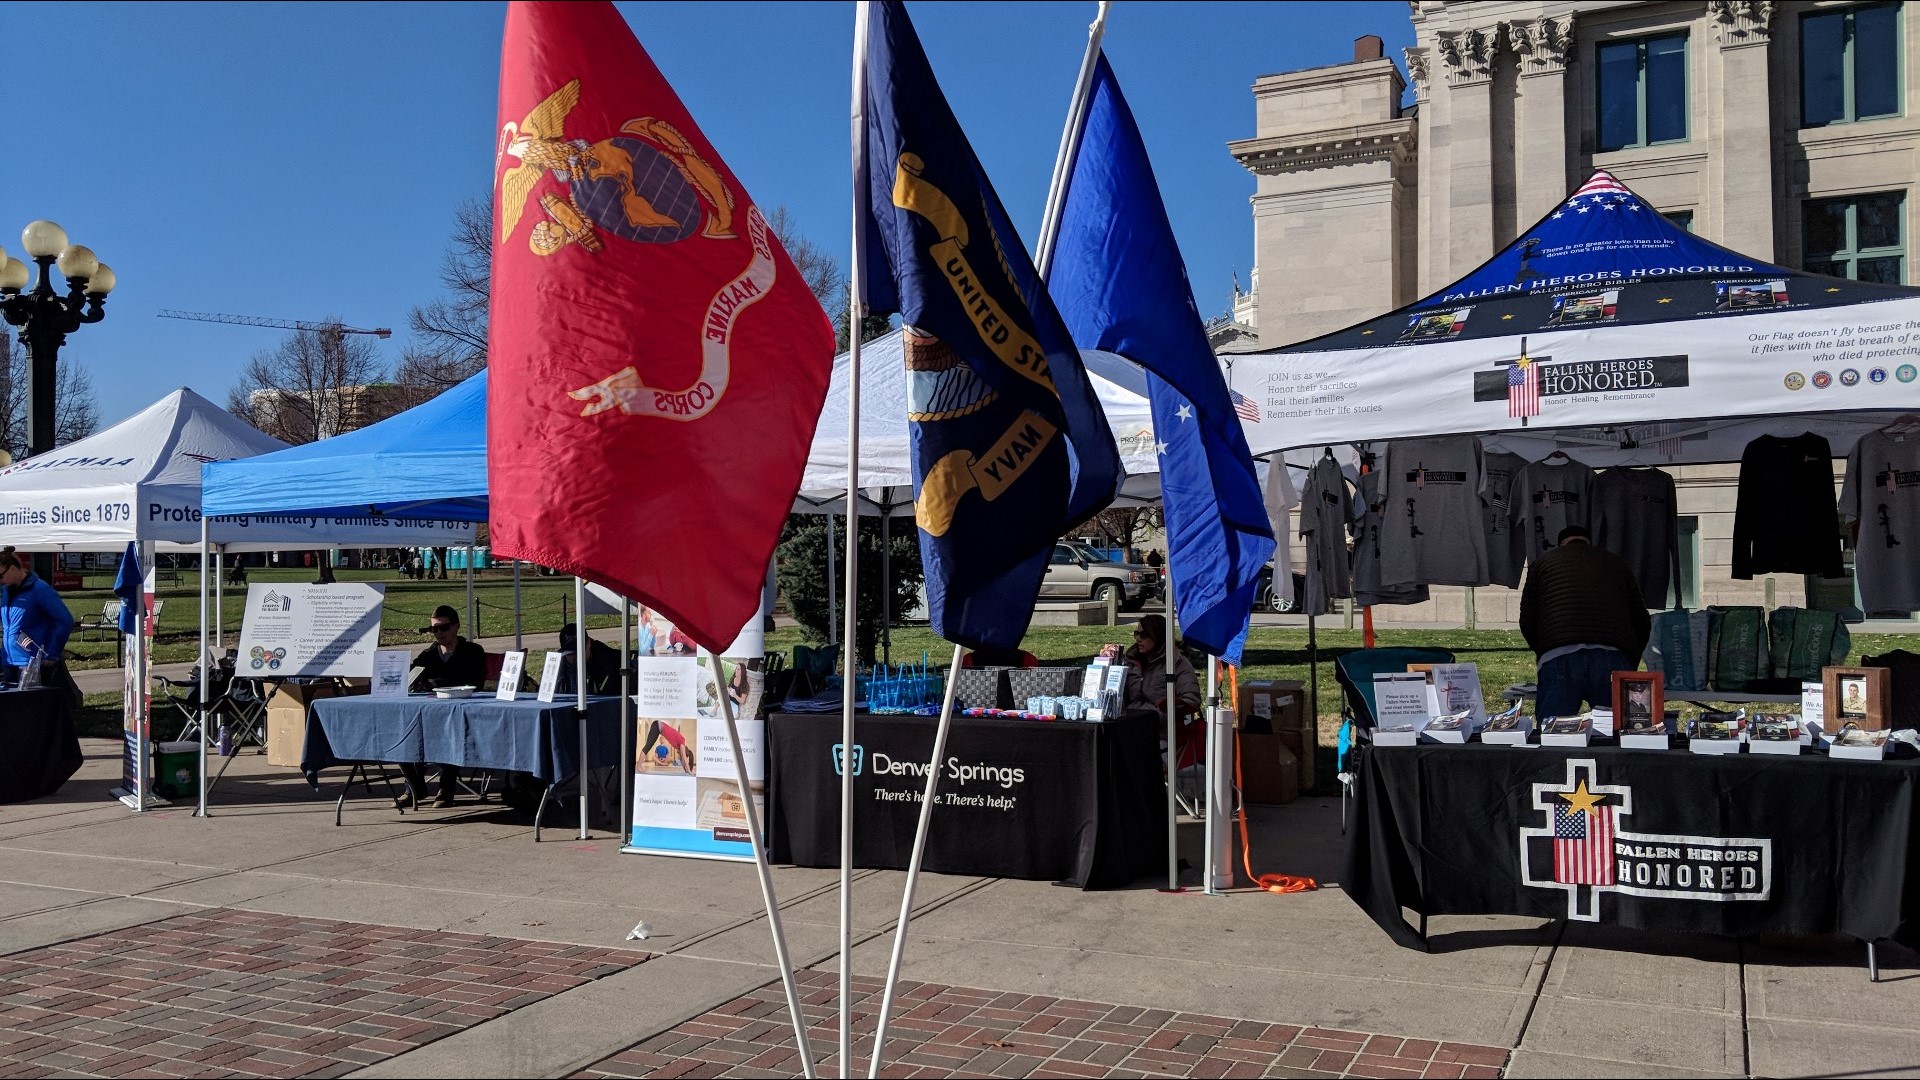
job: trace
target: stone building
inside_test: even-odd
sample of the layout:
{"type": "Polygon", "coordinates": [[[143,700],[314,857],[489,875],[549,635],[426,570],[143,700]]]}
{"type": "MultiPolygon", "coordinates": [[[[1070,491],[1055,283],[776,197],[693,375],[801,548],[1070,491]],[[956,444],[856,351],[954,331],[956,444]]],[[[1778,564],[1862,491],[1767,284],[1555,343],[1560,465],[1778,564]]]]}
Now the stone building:
{"type": "MultiPolygon", "coordinates": [[[[1411,302],[1466,274],[1547,213],[1596,168],[1605,168],[1679,224],[1732,249],[1785,265],[1870,280],[1920,283],[1904,246],[1918,212],[1911,190],[1920,175],[1920,11],[1889,3],[1693,0],[1689,2],[1414,2],[1410,4],[1416,44],[1404,51],[1404,73],[1372,37],[1359,39],[1352,62],[1261,77],[1254,85],[1256,134],[1228,148],[1254,176],[1255,288],[1233,317],[1268,348],[1311,338],[1411,302]]],[[[1729,577],[1735,473],[1729,466],[1674,469],[1680,492],[1686,603],[1852,604],[1852,583],[1782,576],[1746,582],[1729,577]]],[[[1459,623],[1470,603],[1482,622],[1516,617],[1517,592],[1436,588],[1429,604],[1375,613],[1383,621],[1459,623]]]]}

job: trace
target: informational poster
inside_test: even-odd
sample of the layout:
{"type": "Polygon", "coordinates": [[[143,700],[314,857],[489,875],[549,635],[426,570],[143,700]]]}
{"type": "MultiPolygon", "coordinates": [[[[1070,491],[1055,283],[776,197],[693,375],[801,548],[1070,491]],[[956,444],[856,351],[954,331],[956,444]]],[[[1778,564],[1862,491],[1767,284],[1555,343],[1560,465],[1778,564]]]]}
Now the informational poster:
{"type": "Polygon", "coordinates": [[[498,700],[513,701],[517,699],[527,653],[523,650],[504,652],[502,667],[498,679],[496,694],[498,700]]]}
{"type": "Polygon", "coordinates": [[[565,655],[558,650],[546,652],[536,700],[545,703],[550,703],[556,700],[561,672],[565,655]]]}
{"type": "Polygon", "coordinates": [[[308,584],[256,583],[249,585],[239,647],[238,677],[302,678],[331,677],[372,678],[380,634],[384,585],[365,583],[308,584]]]}
{"type": "Polygon", "coordinates": [[[757,812],[765,811],[765,721],[760,716],[763,681],[759,660],[723,660],[717,677],[707,658],[675,650],[672,627],[656,616],[646,620],[656,643],[655,654],[636,658],[635,702],[638,728],[632,828],[627,852],[741,860],[754,858],[747,829],[745,798],[752,798],[757,812]],[[750,789],[742,793],[719,695],[724,692],[732,702],[750,789]]]}
{"type": "Polygon", "coordinates": [[[1382,673],[1374,675],[1376,734],[1406,727],[1417,733],[1431,717],[1429,687],[1425,674],[1420,672],[1382,673]]]}
{"type": "Polygon", "coordinates": [[[411,654],[405,650],[377,650],[375,656],[375,671],[369,694],[374,697],[406,697],[409,689],[408,675],[411,662],[411,654]]]}

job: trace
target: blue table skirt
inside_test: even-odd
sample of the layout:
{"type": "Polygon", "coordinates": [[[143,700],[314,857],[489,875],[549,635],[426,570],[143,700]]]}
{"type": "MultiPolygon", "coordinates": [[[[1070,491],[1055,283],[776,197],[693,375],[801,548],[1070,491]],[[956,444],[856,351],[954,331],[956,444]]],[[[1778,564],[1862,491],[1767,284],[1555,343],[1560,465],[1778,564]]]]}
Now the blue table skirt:
{"type": "MultiPolygon", "coordinates": [[[[579,728],[574,701],[543,703],[526,694],[514,703],[488,696],[446,701],[429,695],[400,698],[347,697],[319,699],[311,704],[301,767],[310,779],[327,766],[356,762],[439,763],[464,767],[529,773],[550,784],[567,779],[577,771],[579,728]]],[[[619,764],[619,697],[605,696],[588,698],[588,742],[591,767],[619,764]]]]}

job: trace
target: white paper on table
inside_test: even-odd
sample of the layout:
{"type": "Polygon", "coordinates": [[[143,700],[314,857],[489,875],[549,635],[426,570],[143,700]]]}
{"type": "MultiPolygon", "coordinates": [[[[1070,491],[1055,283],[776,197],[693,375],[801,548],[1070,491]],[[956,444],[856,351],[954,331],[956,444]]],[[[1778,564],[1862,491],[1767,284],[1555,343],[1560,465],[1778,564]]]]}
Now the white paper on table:
{"type": "Polygon", "coordinates": [[[509,651],[505,654],[496,692],[496,699],[507,701],[517,701],[517,692],[524,668],[526,651],[509,651]]]}
{"type": "Polygon", "coordinates": [[[564,654],[556,650],[546,652],[537,697],[538,701],[548,703],[555,702],[564,654]]]}
{"type": "Polygon", "coordinates": [[[377,650],[374,659],[374,673],[370,693],[371,697],[405,697],[409,690],[409,675],[411,656],[406,650],[377,650]]]}
{"type": "Polygon", "coordinates": [[[1374,675],[1376,734],[1387,729],[1411,725],[1416,734],[1431,720],[1429,685],[1425,673],[1416,672],[1398,673],[1388,672],[1374,675]]]}

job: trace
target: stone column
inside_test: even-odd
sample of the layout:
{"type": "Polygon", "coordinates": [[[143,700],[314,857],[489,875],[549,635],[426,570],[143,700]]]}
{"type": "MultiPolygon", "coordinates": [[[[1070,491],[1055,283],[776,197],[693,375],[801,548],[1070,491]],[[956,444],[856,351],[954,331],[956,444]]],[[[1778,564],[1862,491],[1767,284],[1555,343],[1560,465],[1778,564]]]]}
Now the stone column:
{"type": "Polygon", "coordinates": [[[1769,83],[1770,21],[1776,5],[1769,0],[1708,0],[1707,9],[1717,46],[1721,76],[1716,94],[1707,105],[1721,126],[1718,140],[1717,241],[1725,247],[1763,259],[1776,260],[1774,200],[1775,185],[1769,83]]]}
{"type": "Polygon", "coordinates": [[[1525,230],[1559,204],[1571,191],[1568,162],[1566,62],[1574,34],[1573,15],[1510,23],[1507,27],[1508,40],[1519,60],[1519,86],[1515,140],[1517,210],[1518,226],[1525,230]]]}
{"type": "Polygon", "coordinates": [[[1434,206],[1438,184],[1437,162],[1444,156],[1434,138],[1436,121],[1430,77],[1430,51],[1421,47],[1410,47],[1403,51],[1405,67],[1414,92],[1420,151],[1416,163],[1416,219],[1409,233],[1415,238],[1416,296],[1430,291],[1429,283],[1440,279],[1438,267],[1444,267],[1447,261],[1444,254],[1437,254],[1431,238],[1435,233],[1432,227],[1436,221],[1434,206]]]}
{"type": "Polygon", "coordinates": [[[1502,35],[1501,25],[1439,33],[1436,40],[1445,68],[1449,99],[1449,161],[1444,182],[1448,207],[1447,279],[1455,278],[1484,262],[1494,251],[1491,102],[1493,68],[1502,35]]]}

